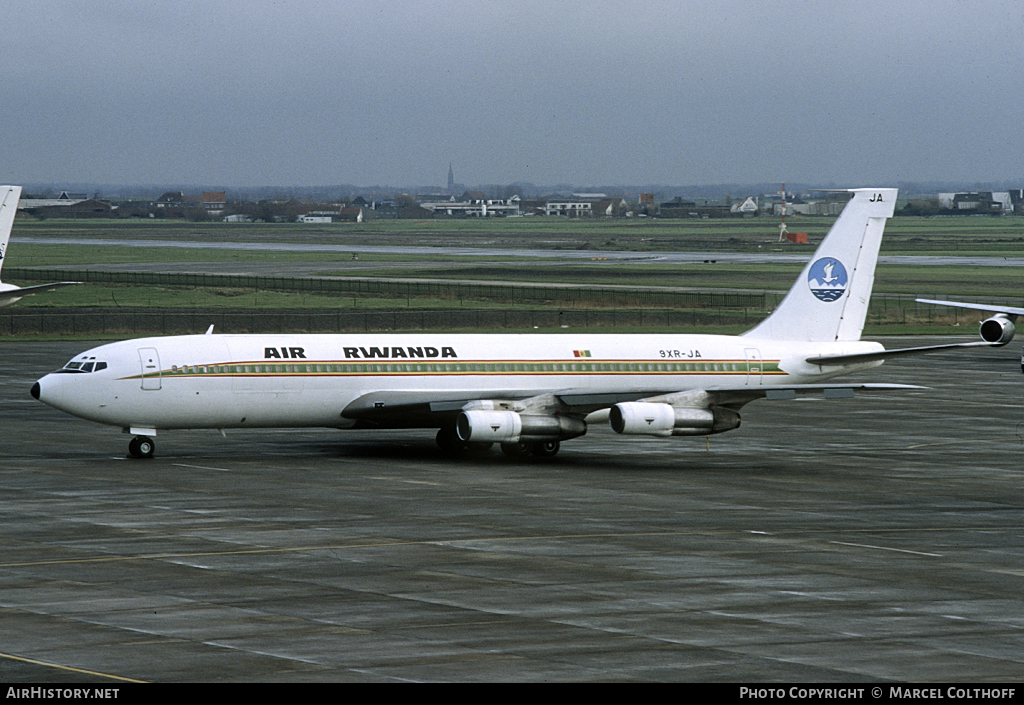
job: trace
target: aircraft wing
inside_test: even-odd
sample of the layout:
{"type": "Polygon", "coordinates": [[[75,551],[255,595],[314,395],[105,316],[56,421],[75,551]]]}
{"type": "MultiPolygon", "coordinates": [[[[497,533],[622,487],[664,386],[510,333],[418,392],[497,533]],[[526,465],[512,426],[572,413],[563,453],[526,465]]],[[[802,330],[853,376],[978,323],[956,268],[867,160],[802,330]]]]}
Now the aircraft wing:
{"type": "Polygon", "coordinates": [[[596,410],[606,408],[617,403],[631,401],[660,402],[683,406],[721,406],[737,409],[750,402],[758,399],[777,400],[793,399],[800,395],[822,394],[825,399],[851,398],[857,392],[876,392],[917,390],[926,388],[914,385],[875,383],[849,383],[845,384],[806,384],[755,386],[719,386],[681,392],[657,393],[649,395],[631,394],[593,394],[566,392],[558,395],[563,402],[571,406],[596,410]]]}
{"type": "Polygon", "coordinates": [[[484,400],[519,400],[524,398],[524,390],[462,390],[383,390],[364,394],[348,404],[340,414],[344,418],[377,425],[415,426],[429,419],[449,417],[453,419],[466,405],[484,400]]]}
{"type": "Polygon", "coordinates": [[[995,312],[1010,315],[1024,315],[1024,308],[994,305],[980,304],[924,299],[916,299],[917,302],[954,307],[983,311],[995,312]]]}
{"type": "Polygon", "coordinates": [[[340,416],[369,426],[402,427],[430,425],[429,420],[449,418],[453,420],[464,409],[485,402],[500,400],[516,407],[526,413],[559,413],[581,417],[606,409],[617,403],[635,401],[657,402],[696,407],[722,406],[736,410],[756,399],[781,400],[793,399],[800,395],[820,394],[826,399],[850,398],[857,392],[882,392],[926,389],[916,385],[872,383],[850,383],[846,384],[803,384],[760,386],[721,386],[685,391],[666,390],[630,391],[598,393],[573,388],[524,398],[522,390],[490,391],[482,394],[479,390],[438,390],[384,391],[365,394],[348,404],[340,416]]]}
{"type": "Polygon", "coordinates": [[[13,302],[25,296],[43,292],[66,286],[81,284],[81,282],[59,282],[32,286],[0,291],[0,305],[13,302]]]}

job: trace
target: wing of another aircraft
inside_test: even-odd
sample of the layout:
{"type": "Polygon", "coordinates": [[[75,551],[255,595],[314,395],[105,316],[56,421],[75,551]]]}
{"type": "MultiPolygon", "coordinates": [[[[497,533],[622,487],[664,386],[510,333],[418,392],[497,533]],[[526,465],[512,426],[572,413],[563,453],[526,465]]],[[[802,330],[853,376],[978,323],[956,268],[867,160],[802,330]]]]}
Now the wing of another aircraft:
{"type": "MultiPolygon", "coordinates": [[[[22,189],[18,186],[0,186],[0,269],[4,262],[16,212],[22,189]]],[[[80,282],[63,282],[39,285],[28,287],[20,287],[0,282],[0,306],[11,304],[25,296],[65,286],[77,284],[80,282]]]]}
{"type": "Polygon", "coordinates": [[[1015,330],[1014,322],[1018,316],[1024,315],[1024,308],[985,304],[980,304],[924,299],[915,299],[919,302],[923,303],[982,311],[995,312],[995,315],[981,322],[979,329],[979,333],[982,339],[990,344],[998,346],[1004,345],[1010,342],[1014,336],[1015,330]]]}
{"type": "Polygon", "coordinates": [[[51,290],[62,287],[80,284],[80,282],[59,282],[27,287],[14,287],[7,290],[6,285],[0,285],[5,288],[0,288],[0,306],[8,305],[26,296],[51,290]]]}
{"type": "Polygon", "coordinates": [[[948,301],[924,299],[916,299],[918,302],[945,306],[1000,313],[1013,316],[1024,315],[1024,308],[984,304],[978,304],[948,301]]]}

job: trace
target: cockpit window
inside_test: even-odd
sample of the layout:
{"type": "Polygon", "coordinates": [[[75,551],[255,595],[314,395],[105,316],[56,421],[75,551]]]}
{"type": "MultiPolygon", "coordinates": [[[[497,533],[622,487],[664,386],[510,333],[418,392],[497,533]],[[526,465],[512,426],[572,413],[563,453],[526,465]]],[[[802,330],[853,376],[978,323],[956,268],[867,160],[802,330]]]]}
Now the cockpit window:
{"type": "Polygon", "coordinates": [[[107,368],[107,362],[95,361],[95,357],[90,357],[68,362],[59,372],[66,373],[87,373],[99,371],[107,368]]]}

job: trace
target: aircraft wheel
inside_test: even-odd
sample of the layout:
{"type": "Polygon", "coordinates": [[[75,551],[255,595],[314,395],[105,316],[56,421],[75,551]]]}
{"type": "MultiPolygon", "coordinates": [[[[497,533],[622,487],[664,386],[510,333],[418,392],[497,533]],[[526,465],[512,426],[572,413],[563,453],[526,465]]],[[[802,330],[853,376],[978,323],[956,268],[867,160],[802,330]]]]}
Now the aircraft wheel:
{"type": "Polygon", "coordinates": [[[548,458],[554,457],[560,450],[560,442],[556,440],[538,441],[530,444],[530,452],[534,455],[539,457],[548,458]]]}
{"type": "Polygon", "coordinates": [[[514,459],[519,459],[526,455],[530,450],[530,444],[520,441],[521,442],[509,443],[501,443],[501,451],[508,457],[514,459]]]}
{"type": "Polygon", "coordinates": [[[455,427],[443,427],[438,430],[435,441],[439,448],[446,452],[453,452],[458,451],[466,447],[466,443],[459,439],[455,431],[455,427]]]}
{"type": "Polygon", "coordinates": [[[151,438],[144,436],[137,436],[129,442],[129,454],[135,458],[152,458],[155,450],[155,443],[151,438]]]}

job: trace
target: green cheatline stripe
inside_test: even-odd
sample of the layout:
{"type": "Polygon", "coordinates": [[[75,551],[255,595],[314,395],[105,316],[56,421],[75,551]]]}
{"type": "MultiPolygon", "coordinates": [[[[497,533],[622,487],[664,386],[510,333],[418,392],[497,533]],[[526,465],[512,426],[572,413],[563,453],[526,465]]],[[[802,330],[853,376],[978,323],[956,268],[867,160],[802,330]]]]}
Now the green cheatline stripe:
{"type": "MultiPolygon", "coordinates": [[[[128,377],[133,379],[167,377],[248,377],[258,378],[302,376],[307,377],[362,376],[392,375],[401,376],[460,376],[589,375],[593,374],[642,376],[701,375],[711,374],[740,375],[749,373],[748,360],[719,360],[697,362],[547,362],[527,361],[420,363],[391,361],[357,362],[329,362],[294,364],[238,363],[226,364],[222,363],[178,366],[160,372],[128,377]]],[[[761,375],[786,375],[779,367],[779,361],[760,361],[761,375]]]]}

